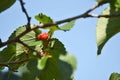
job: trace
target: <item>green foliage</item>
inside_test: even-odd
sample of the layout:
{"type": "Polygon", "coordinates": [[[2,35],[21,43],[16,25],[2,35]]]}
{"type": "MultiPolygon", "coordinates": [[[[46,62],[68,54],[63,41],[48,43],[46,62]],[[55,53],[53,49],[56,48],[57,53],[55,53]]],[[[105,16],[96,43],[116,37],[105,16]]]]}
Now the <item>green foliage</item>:
{"type": "MultiPolygon", "coordinates": [[[[41,14],[36,15],[35,18],[37,20],[41,23],[45,24],[46,23],[52,23],[53,21],[49,16],[45,16],[47,15],[41,13],[41,14]]],[[[51,37],[52,36],[54,32],[54,31],[59,30],[58,26],[50,26],[46,28],[43,29],[49,29],[49,33],[51,37]]]]}
{"type": "MultiPolygon", "coordinates": [[[[29,53],[31,54],[31,50],[30,50],[23,45],[19,43],[16,43],[8,45],[5,49],[3,49],[0,53],[0,62],[3,63],[16,62],[27,58],[26,54],[29,53]]],[[[33,31],[32,31],[28,33],[19,39],[22,41],[26,44],[28,44],[30,46],[35,46],[41,43],[39,42],[41,41],[37,41],[36,37],[36,33],[33,31]]],[[[12,39],[20,34],[25,31],[26,27],[24,26],[22,27],[20,27],[15,30],[11,35],[9,38],[10,39],[12,39]]],[[[16,70],[22,65],[20,64],[16,64],[12,65],[13,64],[9,65],[9,67],[15,70],[16,70]]]]}
{"type": "Polygon", "coordinates": [[[109,79],[110,80],[120,80],[120,74],[118,73],[112,73],[109,79]]]}
{"type": "Polygon", "coordinates": [[[58,58],[61,58],[59,59],[68,63],[72,66],[73,70],[75,71],[77,67],[76,66],[77,62],[75,57],[70,53],[65,54],[67,55],[62,55],[58,58]]]}
{"type": "Polygon", "coordinates": [[[52,38],[50,41],[49,45],[48,46],[45,50],[47,52],[51,54],[52,55],[57,58],[57,56],[58,58],[60,54],[66,54],[66,50],[63,44],[62,45],[62,41],[61,43],[58,39],[52,38]]]}
{"type": "Polygon", "coordinates": [[[46,23],[50,23],[54,21],[49,17],[44,14],[41,13],[41,14],[36,15],[35,18],[37,20],[41,23],[45,24],[46,23]]]}
{"type": "MultiPolygon", "coordinates": [[[[19,69],[25,67],[24,70],[20,71],[21,75],[20,80],[27,80],[25,79],[32,80],[54,80],[52,79],[61,80],[70,80],[72,79],[72,75],[74,71],[76,68],[76,60],[74,56],[72,54],[68,53],[67,52],[63,44],[58,39],[54,38],[50,38],[49,40],[43,41],[38,40],[37,37],[38,33],[42,33],[41,32],[40,30],[36,30],[28,33],[21,37],[20,40],[24,43],[36,50],[39,51],[43,50],[43,54],[45,54],[46,55],[41,58],[38,56],[41,56],[37,54],[28,48],[24,45],[21,44],[17,42],[13,44],[9,44],[6,48],[1,51],[0,56],[0,63],[3,62],[9,63],[10,62],[15,62],[26,59],[29,56],[30,59],[29,62],[16,64],[9,64],[9,69],[13,70],[17,70],[19,67],[19,69]]],[[[23,26],[18,28],[10,35],[9,39],[13,39],[22,33],[26,30],[26,26],[23,26]]],[[[71,23],[67,25],[73,25],[74,22],[69,22],[71,23]]],[[[67,26],[66,28],[68,29],[67,26]]],[[[1,68],[2,70],[2,67],[1,68]]]]}
{"type": "MultiPolygon", "coordinates": [[[[49,34],[52,36],[55,31],[60,30],[67,31],[71,29],[71,27],[72,29],[75,23],[75,20],[71,21],[69,23],[65,24],[64,25],[59,27],[57,26],[50,26],[44,29],[49,29],[49,34]]],[[[41,13],[41,14],[36,15],[35,18],[37,20],[41,23],[45,24],[48,23],[52,23],[53,21],[49,16],[45,16],[47,15],[41,13]]]]}
{"type": "Polygon", "coordinates": [[[17,0],[0,0],[0,13],[11,7],[15,2],[17,0]]]}
{"type": "Polygon", "coordinates": [[[75,23],[75,20],[74,20],[66,24],[63,24],[65,25],[58,27],[62,30],[67,31],[71,29],[71,27],[72,29],[75,23]]]}
{"type": "Polygon", "coordinates": [[[115,10],[116,10],[120,9],[120,0],[110,0],[110,3],[111,7],[115,8],[115,10]]]}
{"type": "MultiPolygon", "coordinates": [[[[99,18],[98,20],[96,32],[97,38],[98,52],[97,53],[98,55],[101,54],[101,51],[104,46],[108,40],[120,31],[120,21],[119,23],[120,19],[119,17],[114,17],[116,18],[99,18]]],[[[113,8],[111,7],[109,7],[105,9],[102,13],[102,15],[106,15],[104,14],[110,15],[119,13],[120,10],[117,11],[113,8]]]]}
{"type": "MultiPolygon", "coordinates": [[[[53,79],[58,80],[70,80],[72,79],[72,75],[75,69],[76,69],[75,62],[76,64],[76,60],[75,58],[72,54],[68,53],[67,52],[65,56],[63,55],[60,56],[60,60],[59,58],[53,58],[55,57],[49,58],[48,57],[45,63],[42,63],[42,64],[46,66],[43,68],[38,67],[41,66],[41,62],[42,61],[38,61],[42,59],[39,59],[35,58],[31,59],[27,65],[28,66],[23,66],[26,67],[26,70],[25,70],[21,73],[22,75],[20,79],[25,80],[27,79],[32,80],[55,80],[53,79]],[[31,78],[28,77],[30,76],[31,78]],[[70,59],[71,57],[71,61],[70,59]]],[[[58,53],[53,53],[56,54],[58,53]]]]}
{"type": "MultiPolygon", "coordinates": [[[[73,74],[76,69],[77,62],[75,57],[71,54],[67,52],[65,46],[64,48],[64,44],[58,39],[54,38],[51,38],[55,31],[59,30],[68,31],[74,26],[75,22],[75,20],[73,20],[61,26],[55,25],[45,27],[41,27],[44,29],[48,29],[48,34],[49,32],[50,38],[47,40],[39,40],[37,39],[37,35],[42,32],[41,30],[37,29],[33,30],[26,34],[21,37],[20,36],[20,41],[24,43],[25,44],[20,43],[19,41],[11,44],[9,44],[1,51],[0,52],[0,65],[2,65],[0,68],[1,70],[6,66],[11,70],[15,71],[18,70],[20,75],[20,77],[16,76],[16,80],[73,80],[73,74]],[[28,62],[22,61],[24,62],[18,62],[25,59],[29,59],[29,61],[28,62]],[[39,52],[39,53],[35,53],[37,52],[39,52]]],[[[97,28],[96,27],[97,43],[98,49],[97,54],[100,55],[101,53],[101,51],[104,46],[108,41],[110,39],[119,32],[120,32],[120,17],[108,18],[103,17],[98,19],[97,28]]],[[[119,14],[120,10],[120,0],[95,0],[101,4],[108,3],[111,5],[104,10],[103,11],[101,15],[110,15],[119,14]]],[[[46,15],[41,13],[41,14],[36,15],[35,18],[40,24],[47,25],[54,23],[55,23],[50,17],[46,15]]],[[[15,2],[17,0],[1,0],[0,3],[0,13],[12,6],[15,2]]],[[[25,26],[19,27],[10,35],[9,40],[12,39],[13,39],[26,31],[26,24],[25,26]]],[[[110,80],[116,80],[120,79],[120,74],[116,73],[112,73],[109,79],[110,80]]],[[[10,79],[12,79],[11,77],[10,75],[10,79]]]]}

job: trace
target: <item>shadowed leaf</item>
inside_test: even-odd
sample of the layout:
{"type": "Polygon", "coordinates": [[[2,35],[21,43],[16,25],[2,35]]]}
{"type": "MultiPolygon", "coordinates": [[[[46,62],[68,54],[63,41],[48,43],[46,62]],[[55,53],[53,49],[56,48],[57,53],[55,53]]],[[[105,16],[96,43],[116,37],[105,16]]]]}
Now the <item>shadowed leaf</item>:
{"type": "Polygon", "coordinates": [[[17,0],[0,0],[0,13],[12,6],[15,2],[17,0]]]}
{"type": "MultiPolygon", "coordinates": [[[[118,17],[114,17],[116,18],[99,18],[98,21],[96,31],[96,37],[97,35],[96,39],[97,38],[98,52],[97,53],[98,55],[101,54],[101,51],[104,46],[109,39],[111,38],[120,31],[120,18],[118,17]]],[[[109,7],[105,9],[102,13],[102,15],[108,14],[107,15],[115,14],[119,13],[120,10],[117,11],[113,8],[109,7]]]]}

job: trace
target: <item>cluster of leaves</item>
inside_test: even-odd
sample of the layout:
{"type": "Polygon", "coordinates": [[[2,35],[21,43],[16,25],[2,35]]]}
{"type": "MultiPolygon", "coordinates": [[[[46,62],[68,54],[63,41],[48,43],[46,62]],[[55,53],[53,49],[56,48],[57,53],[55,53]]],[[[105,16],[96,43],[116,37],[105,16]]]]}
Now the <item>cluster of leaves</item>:
{"type": "MultiPolygon", "coordinates": [[[[67,52],[63,44],[57,39],[52,37],[55,31],[60,30],[66,31],[71,29],[74,25],[75,21],[74,20],[60,27],[58,26],[50,26],[43,29],[48,29],[48,32],[50,36],[50,39],[45,41],[39,40],[37,39],[37,35],[42,32],[41,30],[37,29],[30,32],[21,37],[20,39],[23,43],[28,45],[30,47],[39,52],[43,51],[41,52],[45,55],[42,57],[40,56],[43,54],[39,53],[39,54],[35,52],[29,48],[24,45],[17,42],[12,44],[7,45],[0,53],[0,65],[2,65],[0,68],[0,69],[4,69],[5,66],[9,67],[10,70],[17,70],[21,72],[20,76],[22,80],[28,79],[29,80],[33,80],[37,79],[44,80],[70,80],[72,79],[72,75],[74,71],[76,68],[76,61],[75,57],[71,54],[67,52]],[[25,59],[29,59],[29,61],[28,62],[24,62],[25,59]],[[21,60],[22,60],[24,61],[22,62],[21,60]]],[[[119,15],[120,15],[120,0],[95,0],[100,3],[102,2],[111,4],[107,8],[102,11],[101,15],[110,15],[115,17],[113,18],[105,16],[107,17],[105,17],[99,18],[98,21],[96,30],[96,34],[98,49],[97,54],[100,55],[103,47],[108,41],[110,39],[120,31],[120,22],[119,24],[120,18],[116,16],[119,15]]],[[[16,0],[1,0],[0,3],[0,12],[2,12],[10,7],[14,4],[16,0]]],[[[44,24],[48,23],[52,23],[53,21],[51,18],[43,14],[39,14],[35,16],[35,19],[44,24]]],[[[26,25],[25,25],[18,28],[10,35],[9,40],[14,38],[26,30],[26,25]]],[[[110,79],[111,80],[116,80],[119,78],[119,74],[117,73],[112,73],[110,79]]]]}
{"type": "MultiPolygon", "coordinates": [[[[37,79],[44,80],[54,80],[52,79],[59,80],[70,80],[73,78],[72,75],[74,71],[76,68],[76,58],[71,54],[67,52],[63,44],[58,39],[54,38],[52,38],[53,33],[57,30],[68,30],[73,27],[75,21],[72,21],[60,27],[56,26],[51,26],[43,29],[48,29],[48,33],[50,34],[50,39],[48,40],[41,40],[37,39],[37,35],[42,32],[41,30],[37,29],[30,32],[26,34],[20,38],[21,41],[26,44],[30,47],[39,52],[40,52],[39,54],[31,50],[27,47],[23,45],[18,42],[11,44],[7,45],[7,47],[3,49],[0,53],[0,63],[6,63],[6,67],[7,65],[8,66],[10,70],[17,70],[21,73],[21,77],[19,77],[23,80],[33,80],[37,79]],[[18,63],[17,62],[25,59],[29,59],[29,61],[28,62],[18,63]],[[11,62],[15,63],[17,64],[8,64],[11,62]],[[40,56],[43,55],[42,57],[40,56]],[[22,67],[22,71],[21,69],[22,67]]],[[[49,17],[43,14],[39,14],[34,17],[41,23],[46,23],[53,22],[53,20],[49,17]]],[[[12,39],[16,37],[20,34],[24,32],[26,30],[26,26],[22,26],[18,28],[10,35],[9,39],[12,39]]],[[[2,70],[5,66],[2,66],[1,68],[2,70]]]]}
{"type": "MultiPolygon", "coordinates": [[[[29,48],[22,44],[21,44],[18,42],[11,44],[7,45],[0,53],[0,60],[1,70],[2,68],[3,70],[6,65],[10,70],[19,71],[20,75],[16,78],[20,78],[22,80],[55,80],[69,80],[73,79],[73,73],[76,68],[76,58],[71,54],[67,52],[63,44],[58,39],[54,38],[52,38],[52,34],[53,35],[55,31],[60,30],[66,31],[71,29],[73,26],[75,22],[76,21],[72,21],[60,27],[56,26],[50,26],[46,28],[43,29],[49,29],[47,30],[50,36],[50,39],[48,40],[41,40],[37,39],[37,35],[41,33],[42,31],[39,29],[34,30],[26,34],[19,39],[25,44],[37,51],[40,52],[39,54],[35,52],[29,48]],[[27,62],[23,60],[27,60],[28,58],[28,61],[27,62]],[[41,56],[42,54],[42,58],[41,56]]],[[[35,16],[35,19],[44,24],[47,23],[53,22],[53,20],[49,17],[43,14],[39,14],[35,16]]],[[[26,25],[19,27],[10,35],[9,40],[12,39],[13,39],[22,33],[26,30],[26,25]]],[[[15,1],[16,0],[2,0],[0,3],[1,4],[6,5],[4,4],[9,4],[8,6],[4,7],[0,6],[2,7],[0,11],[1,12],[5,10],[11,6],[15,1]]]]}

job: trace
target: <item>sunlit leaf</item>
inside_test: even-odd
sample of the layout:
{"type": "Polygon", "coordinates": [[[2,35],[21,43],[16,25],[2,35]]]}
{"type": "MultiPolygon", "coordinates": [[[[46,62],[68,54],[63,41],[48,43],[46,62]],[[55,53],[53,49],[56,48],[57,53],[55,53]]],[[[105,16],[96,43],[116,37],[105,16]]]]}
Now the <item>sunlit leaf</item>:
{"type": "MultiPolygon", "coordinates": [[[[37,36],[36,32],[32,31],[26,34],[22,37],[19,39],[22,41],[26,44],[30,46],[35,46],[41,44],[41,42],[37,40],[36,36],[37,36]]],[[[11,39],[17,36],[22,33],[26,30],[26,26],[22,26],[24,27],[20,27],[15,30],[14,33],[13,32],[9,39],[11,39]]],[[[26,50],[28,51],[28,49],[23,45],[19,43],[16,43],[16,52],[17,54],[21,54],[22,53],[26,50]]],[[[39,31],[40,31],[40,30],[39,29],[39,31]]]]}
{"type": "MultiPolygon", "coordinates": [[[[12,44],[7,45],[7,47],[0,52],[0,62],[3,63],[9,63],[10,62],[15,63],[19,61],[24,60],[28,57],[27,55],[28,53],[31,58],[33,54],[33,51],[32,51],[28,48],[22,44],[21,44],[17,42],[12,44]]],[[[30,32],[26,34],[20,38],[21,41],[34,49],[35,48],[37,47],[35,46],[42,45],[41,41],[37,40],[36,38],[37,34],[33,31],[30,32]]],[[[24,27],[20,27],[15,30],[10,36],[9,39],[13,39],[18,36],[18,35],[22,33],[26,30],[26,26],[22,26],[24,27]]],[[[16,64],[9,64],[9,68],[14,69],[12,70],[17,70],[20,66],[24,64],[24,62],[23,62],[19,64],[18,63],[16,64]]],[[[39,48],[41,48],[40,46],[39,48]]]]}
{"type": "Polygon", "coordinates": [[[67,31],[71,29],[71,27],[72,29],[75,23],[75,20],[74,20],[66,24],[63,24],[65,25],[58,27],[62,30],[67,31]]]}
{"type": "MultiPolygon", "coordinates": [[[[119,23],[120,19],[119,17],[114,17],[116,18],[99,18],[98,20],[96,32],[97,39],[98,51],[97,53],[98,55],[101,54],[101,51],[104,46],[109,39],[111,38],[120,31],[120,21],[119,23]]],[[[119,11],[117,11],[113,8],[109,7],[105,9],[102,13],[102,15],[108,14],[107,15],[115,14],[119,13],[120,9],[119,11]]]]}

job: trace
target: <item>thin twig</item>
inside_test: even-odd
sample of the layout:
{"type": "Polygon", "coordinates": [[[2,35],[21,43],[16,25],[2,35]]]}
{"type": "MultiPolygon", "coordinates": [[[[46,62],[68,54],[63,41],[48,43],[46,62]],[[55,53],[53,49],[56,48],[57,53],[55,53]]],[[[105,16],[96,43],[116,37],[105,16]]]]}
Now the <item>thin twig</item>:
{"type": "Polygon", "coordinates": [[[8,66],[14,64],[19,64],[29,61],[29,58],[27,58],[19,61],[7,62],[0,63],[0,66],[8,66]]]}
{"type": "Polygon", "coordinates": [[[18,43],[22,44],[23,45],[33,51],[37,53],[40,53],[28,45],[23,42],[19,40],[18,43]]]}
{"type": "Polygon", "coordinates": [[[39,54],[41,54],[41,51],[38,51],[34,49],[28,45],[23,42],[19,40],[18,43],[22,44],[23,45],[32,51],[36,52],[36,53],[39,57],[39,58],[43,57],[39,54]]]}
{"type": "Polygon", "coordinates": [[[107,3],[107,1],[104,1],[100,2],[96,4],[84,13],[84,14],[88,14],[92,11],[99,7],[100,6],[101,6],[107,3]]]}
{"type": "Polygon", "coordinates": [[[28,13],[24,6],[25,2],[24,4],[23,0],[20,0],[21,7],[23,12],[25,13],[28,23],[27,24],[27,28],[26,26],[27,29],[25,30],[29,30],[31,27],[30,28],[30,23],[31,17],[29,17],[28,13]]]}

